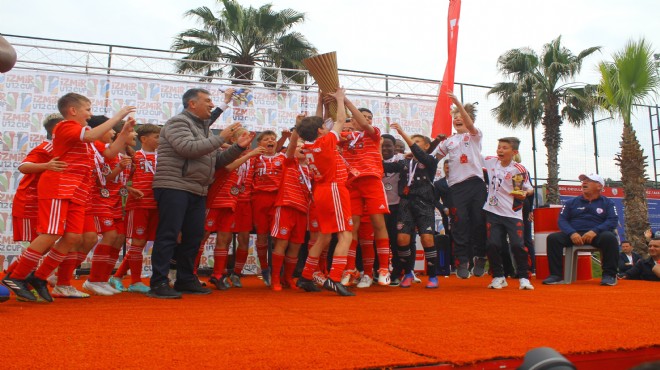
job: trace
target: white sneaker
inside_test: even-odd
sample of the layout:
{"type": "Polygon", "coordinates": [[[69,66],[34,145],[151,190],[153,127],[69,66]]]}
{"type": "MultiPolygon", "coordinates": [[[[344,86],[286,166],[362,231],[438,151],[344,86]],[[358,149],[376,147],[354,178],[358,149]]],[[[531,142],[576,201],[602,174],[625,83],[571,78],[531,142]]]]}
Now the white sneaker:
{"type": "Polygon", "coordinates": [[[96,295],[105,296],[110,296],[114,294],[111,291],[107,290],[102,286],[103,282],[91,282],[87,279],[83,284],[82,288],[96,295]]]}
{"type": "Polygon", "coordinates": [[[173,286],[176,280],[176,278],[177,270],[174,269],[170,269],[168,273],[168,278],[170,287],[171,286],[173,286]]]}
{"type": "Polygon", "coordinates": [[[413,278],[415,283],[420,283],[422,282],[420,278],[418,277],[414,271],[412,271],[413,278]]]}
{"type": "Polygon", "coordinates": [[[488,287],[490,289],[501,289],[508,286],[508,282],[507,284],[505,277],[494,277],[488,287]]]}
{"type": "Polygon", "coordinates": [[[519,289],[522,290],[534,290],[534,286],[531,283],[527,278],[520,278],[519,281],[520,286],[519,289]]]}
{"type": "Polygon", "coordinates": [[[366,275],[363,275],[357,285],[357,288],[366,288],[370,287],[373,283],[373,279],[371,276],[364,274],[366,275]]]}
{"type": "Polygon", "coordinates": [[[351,270],[345,270],[342,274],[342,278],[340,282],[340,283],[346,287],[349,286],[353,285],[355,282],[359,277],[359,273],[356,268],[351,270]]]}
{"type": "Polygon", "coordinates": [[[53,288],[57,286],[57,276],[56,274],[52,274],[47,278],[47,282],[49,286],[53,287],[53,288]]]}
{"type": "Polygon", "coordinates": [[[56,286],[52,289],[51,296],[59,298],[89,298],[90,296],[89,294],[79,291],[73,286],[68,286],[60,285],[56,286]]]}
{"type": "Polygon", "coordinates": [[[312,279],[317,286],[323,287],[324,284],[327,279],[327,277],[321,271],[317,271],[313,273],[313,277],[312,279]]]}
{"type": "Polygon", "coordinates": [[[118,294],[123,292],[115,288],[108,282],[101,283],[101,284],[103,288],[109,291],[113,294],[118,294]]]}
{"type": "Polygon", "coordinates": [[[381,285],[385,286],[389,286],[391,281],[391,275],[388,269],[384,268],[382,268],[378,270],[378,284],[381,285]]]}

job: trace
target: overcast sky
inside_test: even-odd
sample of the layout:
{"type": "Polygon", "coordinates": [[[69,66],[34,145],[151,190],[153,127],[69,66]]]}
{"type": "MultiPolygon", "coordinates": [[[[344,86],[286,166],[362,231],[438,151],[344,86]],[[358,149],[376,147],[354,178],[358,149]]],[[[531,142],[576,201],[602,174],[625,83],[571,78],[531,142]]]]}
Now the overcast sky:
{"type": "MultiPolygon", "coordinates": [[[[602,53],[587,59],[580,80],[596,83],[595,64],[602,59],[609,60],[612,53],[622,48],[628,39],[645,37],[660,51],[660,0],[621,1],[617,0],[462,0],[458,53],[455,81],[465,83],[491,85],[503,79],[496,71],[496,62],[499,55],[512,48],[530,47],[539,52],[544,44],[561,35],[563,44],[575,53],[592,46],[602,46],[602,53]]],[[[330,2],[305,0],[272,0],[275,10],[290,8],[306,13],[306,22],[295,30],[302,32],[321,52],[337,51],[339,68],[434,79],[442,79],[446,60],[446,22],[448,1],[432,0],[391,1],[385,0],[334,0],[330,2]]],[[[104,43],[162,49],[169,49],[174,35],[183,30],[195,26],[194,20],[182,18],[185,10],[204,5],[216,10],[220,8],[214,0],[124,0],[102,1],[60,0],[32,0],[26,1],[3,1],[0,16],[0,33],[104,43]]],[[[241,0],[240,4],[258,7],[266,2],[258,0],[241,0]]]]}

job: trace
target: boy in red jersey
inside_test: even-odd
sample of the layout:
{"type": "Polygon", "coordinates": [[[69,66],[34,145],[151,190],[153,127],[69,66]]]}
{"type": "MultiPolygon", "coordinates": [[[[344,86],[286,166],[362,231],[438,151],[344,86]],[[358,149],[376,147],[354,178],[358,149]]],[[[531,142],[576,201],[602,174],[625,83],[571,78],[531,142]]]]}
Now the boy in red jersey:
{"type": "MultiPolygon", "coordinates": [[[[122,108],[112,119],[93,129],[87,128],[87,121],[91,116],[91,103],[89,99],[79,94],[69,93],[59,99],[58,108],[65,120],[57,125],[53,133],[53,156],[66,163],[66,168],[63,172],[45,171],[40,178],[38,187],[39,201],[38,231],[40,235],[35,239],[21,256],[21,260],[9,277],[5,277],[2,282],[18,296],[30,301],[36,301],[36,297],[28,290],[28,284],[35,288],[40,297],[52,303],[52,297],[48,291],[46,279],[59,265],[70,250],[80,244],[84,220],[84,205],[88,200],[88,190],[91,184],[91,172],[93,165],[93,153],[87,144],[100,138],[125,116],[136,109],[131,106],[122,108]],[[45,257],[39,268],[33,272],[45,251],[50,248],[50,252],[45,257]]],[[[123,144],[132,130],[132,125],[126,124],[117,140],[123,144]]]]}
{"type": "Polygon", "coordinates": [[[380,151],[381,131],[372,125],[373,113],[365,108],[358,109],[348,100],[345,105],[353,115],[352,123],[356,130],[348,134],[347,139],[342,142],[342,154],[351,169],[354,177],[348,186],[351,196],[351,207],[353,214],[353,234],[349,252],[349,260],[341,281],[343,285],[352,285],[359,277],[359,273],[355,268],[355,253],[358,243],[358,234],[361,216],[365,214],[370,216],[372,226],[374,231],[379,260],[378,285],[389,285],[390,281],[389,262],[389,240],[384,215],[389,213],[386,193],[381,179],[383,175],[382,156],[380,151]]]}
{"type": "Polygon", "coordinates": [[[239,193],[236,208],[234,214],[234,224],[232,228],[232,232],[237,234],[237,239],[238,245],[235,251],[234,262],[234,270],[229,277],[232,286],[238,288],[242,287],[240,279],[241,274],[248,257],[250,234],[253,228],[252,205],[252,191],[254,167],[253,164],[256,158],[250,158],[237,169],[239,175],[243,180],[239,187],[239,193]]]}
{"type": "Polygon", "coordinates": [[[270,271],[268,263],[268,238],[273,219],[274,205],[281,182],[283,171],[283,165],[285,158],[285,154],[276,152],[277,146],[277,133],[267,130],[259,134],[257,138],[258,146],[265,148],[265,153],[254,160],[254,167],[252,197],[252,203],[253,223],[257,234],[256,247],[264,283],[270,287],[270,271]]]}
{"type": "Polygon", "coordinates": [[[143,124],[137,130],[137,137],[141,145],[141,149],[137,151],[133,157],[130,192],[126,205],[127,215],[126,229],[127,235],[131,240],[127,253],[119,268],[109,282],[116,290],[147,294],[149,287],[142,283],[141,276],[142,272],[143,250],[147,242],[154,239],[158,221],[157,205],[153,195],[152,183],[157,163],[157,150],[160,131],[161,127],[153,124],[143,124]],[[120,281],[128,270],[131,274],[131,283],[127,290],[120,281]]]}
{"type": "MultiPolygon", "coordinates": [[[[232,228],[235,222],[235,212],[241,187],[244,180],[245,172],[239,172],[239,168],[251,158],[261,155],[265,152],[265,148],[259,147],[249,151],[244,151],[240,157],[224,167],[216,171],[214,181],[209,190],[207,198],[207,210],[205,226],[205,234],[198,255],[198,261],[209,236],[212,232],[217,232],[216,244],[214,250],[214,259],[213,272],[209,280],[210,283],[215,285],[218,290],[225,290],[230,288],[225,271],[228,253],[228,247],[232,238],[232,228]]],[[[249,146],[255,135],[242,128],[234,132],[231,142],[236,142],[243,147],[249,146]]]]}
{"type": "MultiPolygon", "coordinates": [[[[282,183],[275,204],[275,214],[274,221],[271,231],[271,236],[275,239],[272,257],[272,290],[281,291],[283,287],[296,288],[293,282],[293,273],[297,263],[298,253],[301,245],[305,240],[305,234],[307,230],[307,220],[311,198],[311,182],[308,167],[302,163],[305,159],[300,150],[303,144],[299,142],[299,137],[295,128],[290,137],[290,142],[287,148],[282,183]],[[281,273],[282,265],[284,265],[284,278],[281,282],[281,273]]],[[[299,115],[296,122],[299,123],[305,116],[299,115]]]]}
{"type": "Polygon", "coordinates": [[[320,291],[312,281],[313,273],[317,270],[320,252],[329,245],[332,233],[337,233],[338,242],[334,252],[330,273],[324,284],[325,289],[333,291],[342,296],[354,296],[339,282],[346,265],[348,251],[351,241],[352,222],[350,208],[350,195],[345,185],[348,176],[345,163],[337,150],[340,135],[346,120],[346,115],[344,102],[346,98],[344,89],[340,88],[334,94],[328,94],[337,100],[337,119],[331,130],[325,127],[322,118],[317,116],[304,118],[296,128],[299,135],[306,141],[302,150],[306,157],[311,175],[314,179],[313,192],[313,198],[316,206],[320,233],[314,246],[310,248],[305,266],[301,278],[297,281],[297,286],[307,291],[320,291]]]}

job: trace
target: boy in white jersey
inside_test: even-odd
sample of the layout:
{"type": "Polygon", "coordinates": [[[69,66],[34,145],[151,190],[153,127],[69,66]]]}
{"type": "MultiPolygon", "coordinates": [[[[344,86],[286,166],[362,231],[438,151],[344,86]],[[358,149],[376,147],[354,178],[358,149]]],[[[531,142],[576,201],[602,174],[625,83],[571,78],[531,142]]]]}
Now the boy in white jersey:
{"type": "Polygon", "coordinates": [[[440,158],[448,156],[450,172],[447,178],[457,215],[453,218],[452,233],[455,248],[454,253],[459,262],[457,277],[465,279],[471,277],[468,268],[470,251],[474,249],[475,259],[473,273],[476,277],[484,274],[485,260],[485,245],[484,218],[482,209],[487,193],[483,178],[481,147],[482,133],[474,124],[476,110],[472,104],[468,104],[464,107],[454,94],[448,93],[455,106],[452,110],[454,128],[456,133],[439,144],[436,150],[440,158]]]}
{"type": "Polygon", "coordinates": [[[533,290],[534,288],[528,280],[528,254],[523,244],[523,227],[522,212],[523,204],[527,196],[532,194],[533,190],[528,180],[529,176],[525,167],[511,159],[518,151],[520,140],[514,137],[507,137],[499,139],[496,157],[485,157],[484,164],[490,180],[489,184],[487,201],[483,207],[486,212],[486,222],[488,233],[488,246],[487,253],[489,262],[493,272],[493,279],[487,288],[500,289],[507,286],[503,266],[501,252],[504,236],[508,235],[509,243],[514,256],[521,290],[533,290]]]}

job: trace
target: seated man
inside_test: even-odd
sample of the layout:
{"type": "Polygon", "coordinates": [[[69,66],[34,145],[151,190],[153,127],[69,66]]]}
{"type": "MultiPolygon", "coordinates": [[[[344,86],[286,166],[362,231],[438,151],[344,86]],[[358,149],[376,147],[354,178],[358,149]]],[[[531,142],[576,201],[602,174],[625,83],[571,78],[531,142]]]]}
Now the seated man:
{"type": "Polygon", "coordinates": [[[633,248],[630,242],[626,241],[621,241],[621,252],[619,256],[618,267],[619,274],[623,274],[633,267],[637,262],[641,258],[640,255],[633,251],[633,248]]]}
{"type": "Polygon", "coordinates": [[[616,282],[618,251],[618,240],[614,232],[618,222],[617,212],[613,201],[601,195],[604,184],[603,178],[597,174],[579,175],[582,186],[583,194],[568,201],[564,204],[559,216],[558,225],[561,231],[549,235],[547,239],[547,248],[550,276],[544,280],[542,284],[558,284],[562,282],[562,253],[564,248],[589,244],[601,250],[603,272],[601,285],[614,286],[616,282]]]}
{"type": "Polygon", "coordinates": [[[629,279],[655,281],[660,281],[660,238],[655,237],[650,241],[648,251],[649,257],[640,260],[631,268],[623,274],[621,276],[622,279],[629,279]]]}

